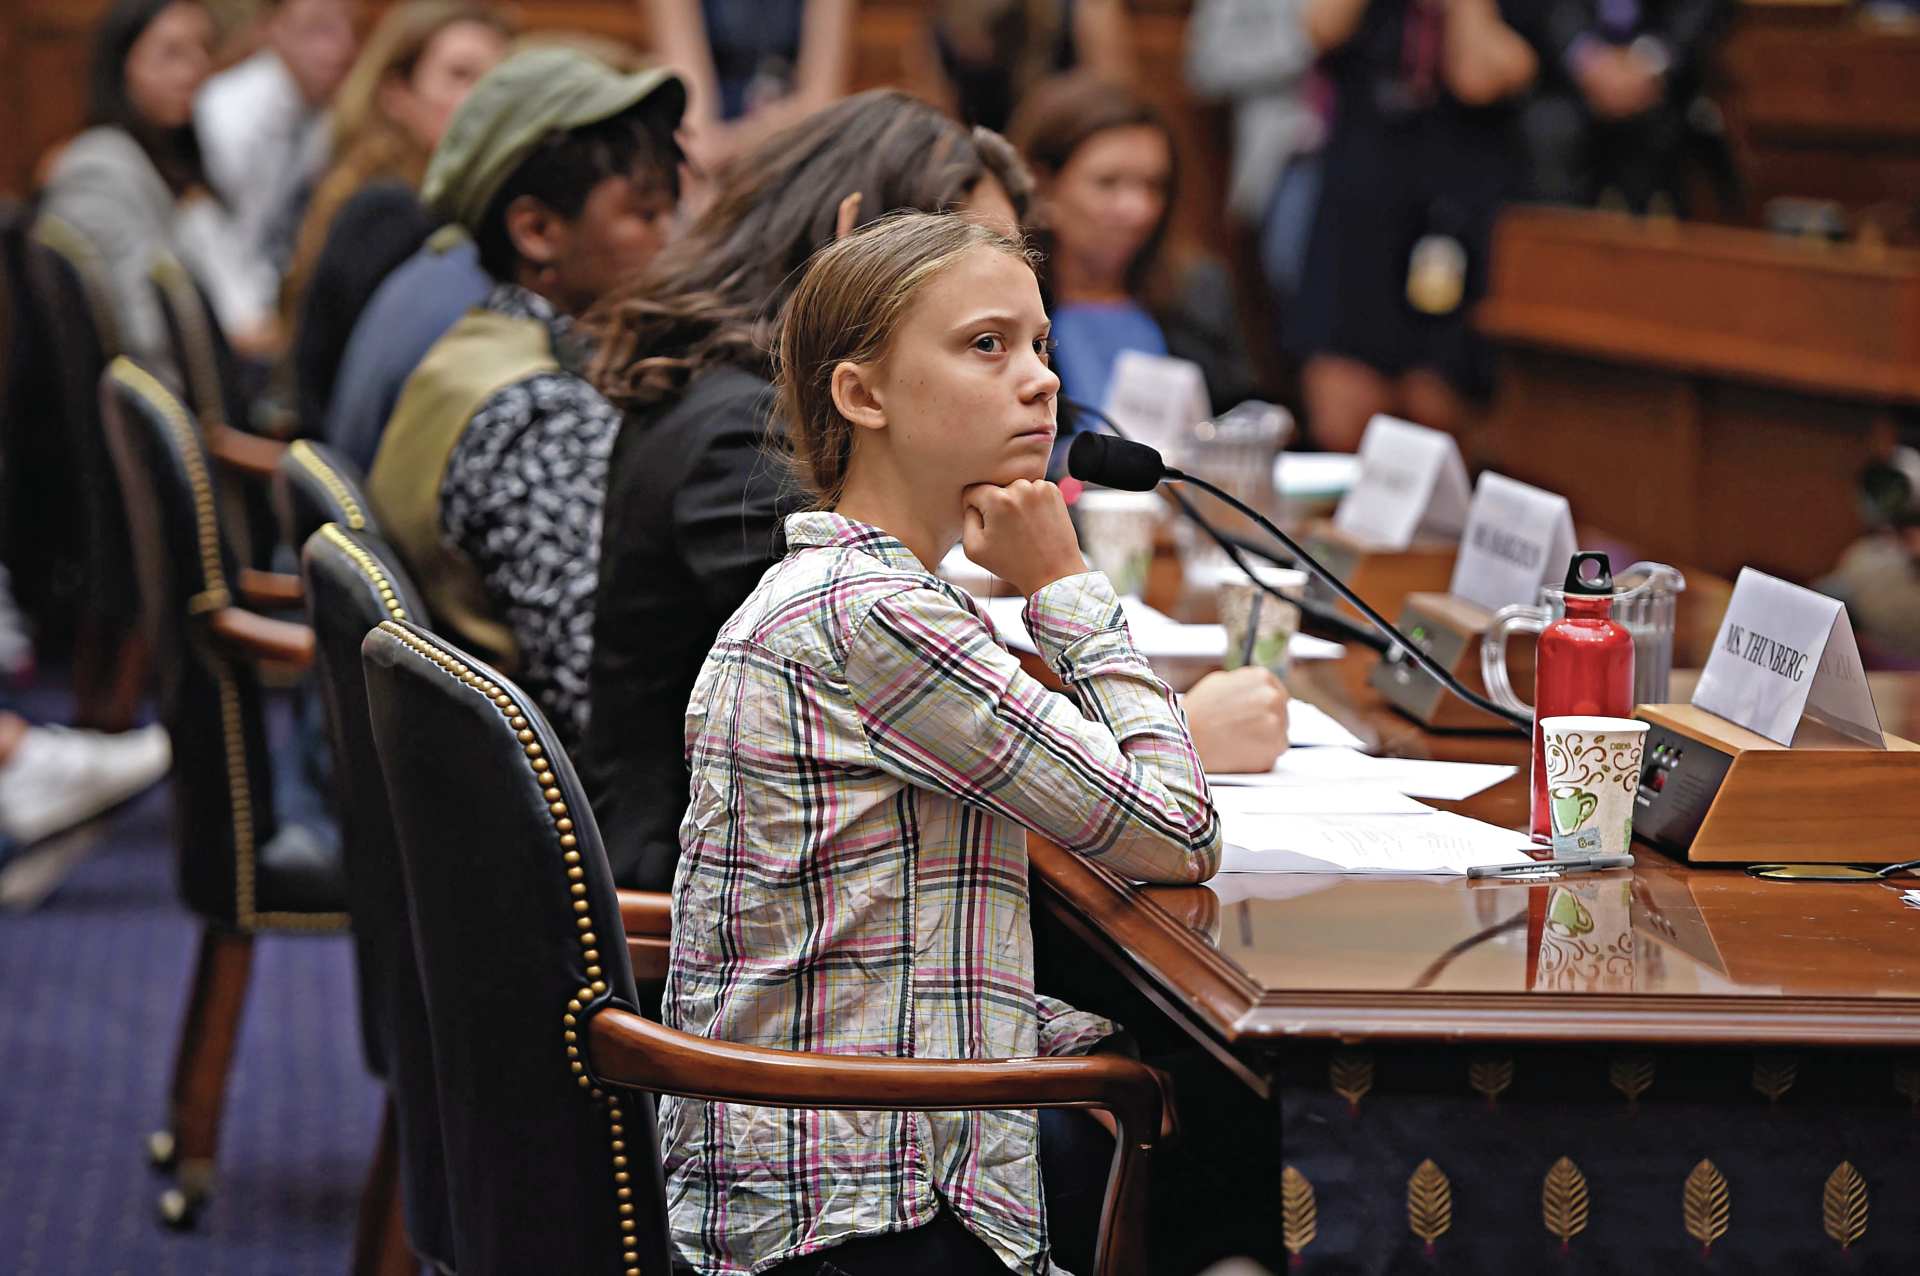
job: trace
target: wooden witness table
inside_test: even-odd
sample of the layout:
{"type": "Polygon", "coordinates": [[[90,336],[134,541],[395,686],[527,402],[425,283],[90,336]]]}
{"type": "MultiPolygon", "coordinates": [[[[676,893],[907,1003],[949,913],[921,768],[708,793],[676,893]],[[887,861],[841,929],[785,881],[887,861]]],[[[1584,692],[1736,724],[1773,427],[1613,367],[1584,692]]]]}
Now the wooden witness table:
{"type": "MultiPolygon", "coordinates": [[[[1269,1053],[1290,1039],[1721,1043],[1920,1047],[1920,913],[1901,904],[1901,886],[1763,882],[1726,867],[1693,867],[1636,843],[1630,961],[1614,974],[1541,985],[1521,927],[1500,933],[1553,887],[1446,878],[1227,874],[1199,887],[1138,886],[1039,837],[1029,837],[1036,902],[1076,931],[1192,1033],[1231,1052],[1260,1085],[1269,1053]]],[[[1503,826],[1526,826],[1528,741],[1517,734],[1433,734],[1391,710],[1363,681],[1375,656],[1351,651],[1340,661],[1297,663],[1289,677],[1297,696],[1330,712],[1380,755],[1515,764],[1516,775],[1467,801],[1430,804],[1503,826]]],[[[1873,674],[1887,729],[1906,735],[1920,706],[1920,674],[1873,674]]],[[[1570,882],[1621,880],[1625,873],[1564,879],[1570,882]]],[[[1691,679],[1677,673],[1676,697],[1691,679]]]]}
{"type": "MultiPolygon", "coordinates": [[[[1911,1272],[1920,1253],[1920,912],[1903,906],[1897,885],[1758,882],[1737,868],[1688,866],[1640,844],[1634,870],[1530,884],[1366,876],[1223,875],[1200,887],[1139,886],[1035,836],[1028,839],[1043,969],[1050,947],[1074,947],[1135,999],[1079,1002],[1128,1022],[1151,1005],[1259,1096],[1280,1130],[1267,1188],[1265,1263],[1312,1270],[1501,1272],[1572,1271],[1911,1272]]],[[[1517,764],[1517,775],[1468,801],[1434,804],[1508,827],[1527,823],[1527,741],[1517,735],[1435,735],[1393,712],[1364,683],[1374,655],[1352,651],[1341,661],[1296,663],[1289,679],[1296,696],[1326,709],[1381,755],[1517,764]]],[[[1886,728],[1910,736],[1920,714],[1920,675],[1870,675],[1886,728]]],[[[1208,1131],[1209,1149],[1244,1154],[1272,1136],[1208,1131]]],[[[1674,698],[1687,696],[1693,676],[1676,673],[1674,698]]]]}

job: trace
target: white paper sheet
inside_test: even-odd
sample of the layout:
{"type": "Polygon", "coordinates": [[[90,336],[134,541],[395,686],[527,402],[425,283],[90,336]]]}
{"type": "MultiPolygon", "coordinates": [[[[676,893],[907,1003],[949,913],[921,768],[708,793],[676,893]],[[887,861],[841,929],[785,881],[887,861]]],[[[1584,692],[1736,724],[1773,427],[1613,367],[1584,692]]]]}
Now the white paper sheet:
{"type": "Polygon", "coordinates": [[[1222,787],[1212,790],[1216,806],[1224,818],[1229,814],[1263,816],[1319,815],[1427,815],[1434,810],[1386,785],[1344,783],[1338,784],[1249,787],[1222,787]]]}
{"type": "MultiPolygon", "coordinates": [[[[1120,599],[1136,647],[1148,660],[1223,660],[1227,646],[1225,626],[1215,624],[1185,624],[1165,615],[1132,596],[1120,599]]],[[[1016,597],[1002,597],[983,600],[983,606],[1001,639],[1014,651],[1038,652],[1021,618],[1026,600],[1016,597]]],[[[1296,660],[1337,659],[1345,653],[1341,644],[1298,633],[1289,641],[1289,657],[1296,660]]]]}
{"type": "Polygon", "coordinates": [[[1349,748],[1334,747],[1291,750],[1281,756],[1270,772],[1209,775],[1209,782],[1217,787],[1286,787],[1332,785],[1365,785],[1389,787],[1409,797],[1457,801],[1470,797],[1514,775],[1517,768],[1506,765],[1373,757],[1349,748]]]}
{"type": "Polygon", "coordinates": [[[1288,737],[1290,746],[1297,748],[1322,746],[1360,749],[1364,747],[1363,741],[1318,707],[1295,698],[1288,705],[1288,737]]]}
{"type": "Polygon", "coordinates": [[[1224,810],[1221,817],[1226,844],[1222,872],[1301,873],[1364,873],[1430,875],[1464,875],[1470,867],[1516,864],[1530,861],[1530,841],[1526,833],[1504,829],[1452,813],[1438,812],[1422,815],[1272,815],[1224,810]]]}

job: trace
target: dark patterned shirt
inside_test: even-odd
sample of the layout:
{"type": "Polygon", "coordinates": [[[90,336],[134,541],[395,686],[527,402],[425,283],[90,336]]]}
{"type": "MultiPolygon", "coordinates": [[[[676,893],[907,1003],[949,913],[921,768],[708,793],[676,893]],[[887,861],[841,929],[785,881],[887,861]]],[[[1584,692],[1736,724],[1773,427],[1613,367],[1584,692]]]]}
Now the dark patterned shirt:
{"type": "Polygon", "coordinates": [[[609,457],[620,426],[621,416],[579,373],[588,352],[567,319],[542,298],[517,285],[502,282],[487,296],[484,307],[509,317],[534,320],[547,326],[560,369],[536,374],[499,390],[480,407],[451,453],[438,497],[443,531],[478,567],[492,604],[511,627],[522,659],[519,681],[535,697],[570,750],[576,749],[587,727],[593,615],[609,457]]]}

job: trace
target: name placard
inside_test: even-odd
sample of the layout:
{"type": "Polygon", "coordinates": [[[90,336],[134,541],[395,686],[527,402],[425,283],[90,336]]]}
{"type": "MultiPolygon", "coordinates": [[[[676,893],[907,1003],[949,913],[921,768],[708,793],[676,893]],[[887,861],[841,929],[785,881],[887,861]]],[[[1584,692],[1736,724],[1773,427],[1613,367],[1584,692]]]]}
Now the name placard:
{"type": "Polygon", "coordinates": [[[1791,746],[1804,716],[1873,748],[1885,748],[1884,738],[1847,613],[1840,601],[1745,567],[1737,579],[1729,606],[1691,703],[1783,745],[1791,746]]]}
{"type": "Polygon", "coordinates": [[[1452,436],[1382,414],[1373,417],[1364,432],[1359,451],[1361,476],[1336,509],[1334,522],[1343,532],[1390,550],[1404,550],[1416,539],[1455,540],[1466,522],[1469,497],[1466,470],[1452,436]]]}
{"type": "Polygon", "coordinates": [[[1512,604],[1529,604],[1537,601],[1541,584],[1562,580],[1576,547],[1570,508],[1565,498],[1489,471],[1482,473],[1475,487],[1449,593],[1492,611],[1512,604]]]}
{"type": "Polygon", "coordinates": [[[1211,406],[1201,369],[1192,361],[1123,350],[1115,362],[1102,410],[1132,438],[1166,453],[1174,452],[1190,427],[1211,417],[1211,406]]]}

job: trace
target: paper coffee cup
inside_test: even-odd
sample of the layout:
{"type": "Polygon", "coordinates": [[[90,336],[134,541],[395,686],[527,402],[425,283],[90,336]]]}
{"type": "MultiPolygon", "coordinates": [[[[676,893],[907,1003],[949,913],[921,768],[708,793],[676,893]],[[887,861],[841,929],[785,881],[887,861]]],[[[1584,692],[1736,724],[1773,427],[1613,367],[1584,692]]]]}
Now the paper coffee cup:
{"type": "Polygon", "coordinates": [[[1153,554],[1155,533],[1166,512],[1166,505],[1156,494],[1089,489],[1083,491],[1072,508],[1084,555],[1090,567],[1106,574],[1117,595],[1140,595],[1145,588],[1153,554]]]}
{"type": "MultiPolygon", "coordinates": [[[[1301,612],[1295,604],[1281,601],[1257,586],[1237,569],[1218,586],[1218,611],[1227,639],[1224,667],[1231,670],[1246,663],[1248,624],[1255,614],[1254,598],[1260,595],[1251,662],[1280,674],[1287,670],[1289,642],[1300,626],[1301,612]]],[[[1304,571],[1257,565],[1253,569],[1263,583],[1295,600],[1304,592],[1307,576],[1304,571]]]]}
{"type": "Polygon", "coordinates": [[[1628,852],[1631,840],[1633,815],[1648,724],[1632,719],[1590,716],[1545,717],[1541,724],[1553,851],[1556,859],[1628,852]]]}

